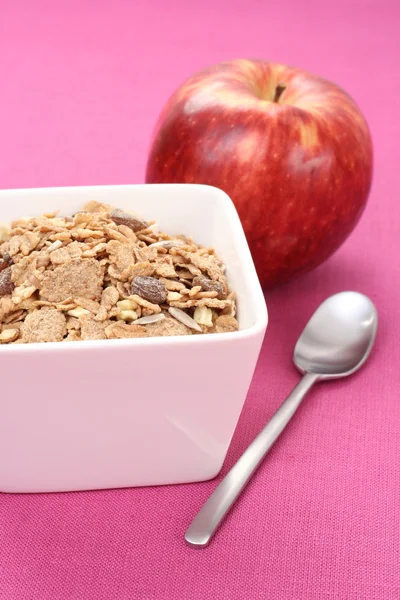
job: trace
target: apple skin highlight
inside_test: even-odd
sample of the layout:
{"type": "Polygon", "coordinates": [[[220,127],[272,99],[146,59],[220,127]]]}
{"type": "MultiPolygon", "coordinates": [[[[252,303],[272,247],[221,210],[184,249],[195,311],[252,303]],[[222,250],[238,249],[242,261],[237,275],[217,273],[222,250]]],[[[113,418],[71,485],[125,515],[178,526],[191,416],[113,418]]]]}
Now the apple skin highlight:
{"type": "Polygon", "coordinates": [[[296,68],[258,60],[235,60],[210,67],[192,76],[174,93],[165,106],[156,124],[147,164],[146,183],[201,183],[219,187],[231,197],[239,213],[260,279],[264,287],[271,287],[286,281],[321,264],[342,244],[355,227],[366,205],[372,179],[373,161],[372,142],[368,126],[358,107],[349,95],[335,84],[296,68]]]}

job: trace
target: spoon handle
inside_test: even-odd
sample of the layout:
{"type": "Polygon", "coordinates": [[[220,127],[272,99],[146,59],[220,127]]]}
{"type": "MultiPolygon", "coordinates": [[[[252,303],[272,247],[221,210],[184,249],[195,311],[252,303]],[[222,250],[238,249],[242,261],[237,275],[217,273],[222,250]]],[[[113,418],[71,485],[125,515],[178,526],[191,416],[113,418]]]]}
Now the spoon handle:
{"type": "Polygon", "coordinates": [[[282,432],[294,414],[306,394],[319,377],[318,374],[306,373],[301,380],[239,459],[213,492],[195,517],[185,534],[185,539],[188,544],[194,547],[202,547],[207,546],[210,540],[227,513],[250,479],[271,447],[282,432]]]}

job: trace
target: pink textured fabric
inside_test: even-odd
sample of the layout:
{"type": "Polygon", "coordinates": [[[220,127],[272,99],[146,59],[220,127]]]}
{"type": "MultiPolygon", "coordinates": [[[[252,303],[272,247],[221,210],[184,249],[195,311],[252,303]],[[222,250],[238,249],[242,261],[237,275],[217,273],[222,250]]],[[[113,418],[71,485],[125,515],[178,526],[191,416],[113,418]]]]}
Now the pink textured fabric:
{"type": "Polygon", "coordinates": [[[0,1],[0,187],[15,187],[142,182],[151,129],[167,95],[188,75],[207,64],[234,57],[260,57],[295,64],[338,82],[355,97],[372,127],[376,159],[375,178],[368,209],[352,237],[331,260],[311,274],[268,295],[270,324],[257,371],[223,471],[230,467],[299,378],[291,363],[292,347],[309,316],[327,295],[347,288],[365,292],[376,302],[380,315],[380,329],[376,347],[366,369],[347,381],[319,385],[269,456],[208,550],[196,551],[185,547],[182,533],[218,481],[185,486],[37,496],[0,496],[0,600],[165,600],[256,600],[396,600],[400,598],[400,341],[398,302],[400,296],[399,241],[399,106],[400,84],[398,63],[400,10],[397,0],[278,1],[240,0],[165,1],[41,0],[0,1]]]}

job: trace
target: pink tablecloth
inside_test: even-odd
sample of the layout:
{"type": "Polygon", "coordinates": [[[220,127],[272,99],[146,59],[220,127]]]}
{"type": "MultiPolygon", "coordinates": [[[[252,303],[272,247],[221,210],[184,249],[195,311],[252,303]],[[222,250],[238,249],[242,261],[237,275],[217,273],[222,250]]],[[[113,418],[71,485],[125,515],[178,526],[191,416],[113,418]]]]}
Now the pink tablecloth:
{"type": "Polygon", "coordinates": [[[14,187],[142,182],[152,124],[166,97],[188,75],[206,64],[234,57],[261,57],[298,65],[337,81],[355,97],[371,125],[377,162],[369,207],[353,236],[333,258],[309,276],[267,295],[271,321],[258,367],[223,473],[227,471],[299,378],[291,363],[291,352],[299,332],[319,302],[331,293],[350,288],[368,293],[377,304],[381,320],[377,346],[366,369],[347,381],[319,385],[270,455],[210,547],[202,552],[187,548],[182,540],[185,528],[217,482],[175,487],[36,496],[0,496],[0,598],[6,600],[130,600],[134,599],[259,600],[391,600],[400,599],[400,324],[398,303],[400,295],[399,71],[400,8],[396,0],[337,0],[328,2],[284,0],[272,3],[255,0],[150,0],[59,0],[1,0],[0,9],[0,188],[14,187]]]}

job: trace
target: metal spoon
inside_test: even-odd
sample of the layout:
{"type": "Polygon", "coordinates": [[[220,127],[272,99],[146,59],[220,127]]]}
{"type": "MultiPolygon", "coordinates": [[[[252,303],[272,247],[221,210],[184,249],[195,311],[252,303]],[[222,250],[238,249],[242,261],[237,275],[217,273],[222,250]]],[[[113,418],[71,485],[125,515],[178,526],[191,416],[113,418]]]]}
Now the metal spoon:
{"type": "Polygon", "coordinates": [[[303,331],[295,347],[293,359],[296,366],[304,375],[299,383],[210,496],[192,522],[185,535],[185,539],[190,546],[197,547],[205,547],[269,450],[293,416],[305,395],[316,381],[332,379],[348,376],[358,370],[368,358],[375,339],[378,321],[376,308],[370,299],[360,293],[348,291],[336,294],[324,301],[314,314],[303,331]]]}

